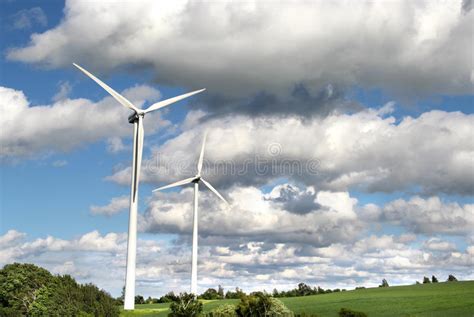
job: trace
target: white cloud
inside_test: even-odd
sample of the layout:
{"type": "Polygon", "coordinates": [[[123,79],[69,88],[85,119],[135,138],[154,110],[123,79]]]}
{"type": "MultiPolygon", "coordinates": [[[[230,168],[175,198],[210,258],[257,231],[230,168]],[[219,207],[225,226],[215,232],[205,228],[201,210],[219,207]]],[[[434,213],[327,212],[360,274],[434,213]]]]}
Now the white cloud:
{"type": "Polygon", "coordinates": [[[254,93],[263,90],[280,93],[286,93],[297,84],[303,83],[316,91],[331,83],[342,85],[382,88],[405,96],[432,94],[469,93],[473,87],[470,78],[472,69],[471,54],[473,11],[463,10],[462,0],[448,1],[345,1],[317,2],[295,1],[283,3],[250,1],[245,3],[227,2],[174,1],[170,3],[147,1],[119,3],[105,1],[92,6],[87,2],[79,0],[68,0],[64,9],[65,15],[59,25],[43,33],[33,34],[27,46],[11,49],[7,55],[9,59],[32,63],[39,63],[52,67],[69,67],[71,59],[86,63],[92,70],[109,70],[125,65],[138,65],[153,69],[156,80],[162,83],[189,86],[205,86],[213,93],[229,95],[254,93]]]}
{"type": "MultiPolygon", "coordinates": [[[[354,210],[357,200],[350,197],[348,193],[327,192],[323,191],[317,193],[315,203],[322,207],[306,214],[299,214],[287,211],[267,200],[264,195],[259,189],[252,187],[234,187],[227,193],[232,202],[232,208],[227,208],[215,199],[214,195],[205,190],[200,193],[200,233],[207,236],[237,237],[235,238],[268,241],[295,242],[317,245],[327,245],[340,241],[349,241],[357,236],[363,226],[357,219],[354,210]]],[[[168,194],[158,193],[150,203],[149,208],[140,222],[141,230],[149,232],[190,233],[192,229],[192,189],[184,189],[179,193],[168,194]]]]}
{"type": "MultiPolygon", "coordinates": [[[[439,197],[431,197],[426,199],[416,196],[408,200],[402,199],[395,200],[385,205],[382,210],[381,219],[390,222],[406,227],[410,231],[415,233],[432,234],[443,234],[466,235],[470,233],[474,227],[474,204],[468,204],[461,205],[455,202],[447,203],[441,201],[439,197]]],[[[431,241],[432,247],[434,242],[431,241]]]]}
{"type": "MultiPolygon", "coordinates": [[[[254,118],[233,115],[216,118],[192,126],[187,120],[183,123],[188,129],[152,151],[152,157],[144,160],[141,180],[154,184],[167,183],[174,180],[195,175],[195,164],[204,130],[209,130],[205,159],[205,173],[216,186],[223,187],[238,184],[253,186],[262,186],[280,178],[287,178],[322,190],[343,191],[354,189],[370,192],[389,192],[418,188],[424,193],[473,194],[474,184],[472,129],[474,125],[474,115],[457,112],[431,111],[423,113],[418,117],[406,117],[398,121],[391,117],[384,117],[374,110],[367,110],[354,114],[333,114],[323,118],[300,119],[294,116],[254,118]]],[[[117,172],[108,179],[127,185],[130,178],[128,168],[117,172]]],[[[188,117],[195,118],[194,111],[188,117]]]]}
{"type": "Polygon", "coordinates": [[[430,238],[430,239],[424,242],[423,245],[426,249],[433,251],[454,251],[456,250],[456,246],[454,243],[437,238],[430,238]]]}
{"type": "Polygon", "coordinates": [[[124,196],[117,197],[113,197],[108,204],[104,206],[99,206],[93,205],[89,208],[92,214],[110,216],[118,213],[128,208],[129,204],[129,197],[124,195],[124,196]]]}
{"type": "Polygon", "coordinates": [[[56,102],[66,99],[68,97],[72,90],[72,86],[71,85],[68,81],[63,81],[65,82],[61,82],[58,84],[58,88],[59,88],[57,92],[52,98],[53,101],[56,102]]]}
{"type": "MultiPolygon", "coordinates": [[[[99,140],[114,137],[131,137],[133,127],[127,122],[129,111],[115,102],[110,96],[96,102],[85,99],[62,99],[50,105],[31,105],[24,94],[20,91],[5,87],[0,87],[0,110],[4,115],[0,117],[0,123],[2,130],[0,137],[1,152],[0,157],[6,158],[23,157],[29,157],[53,151],[68,151],[86,143],[95,142],[99,140]]],[[[146,101],[153,101],[160,97],[160,92],[148,86],[136,86],[125,90],[123,94],[139,107],[146,101]]],[[[152,113],[145,123],[145,130],[151,134],[170,123],[162,119],[159,113],[152,113]],[[154,123],[147,126],[147,122],[154,123]]]]}
{"type": "Polygon", "coordinates": [[[127,148],[120,137],[112,137],[107,139],[107,151],[110,153],[117,153],[123,151],[127,148]]]}

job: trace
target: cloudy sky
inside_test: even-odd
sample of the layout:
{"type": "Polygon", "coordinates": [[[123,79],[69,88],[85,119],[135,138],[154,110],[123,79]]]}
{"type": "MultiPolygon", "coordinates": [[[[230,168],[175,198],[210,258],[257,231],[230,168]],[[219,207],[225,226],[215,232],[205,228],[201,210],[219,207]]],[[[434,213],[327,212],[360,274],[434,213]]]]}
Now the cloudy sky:
{"type": "Polygon", "coordinates": [[[411,284],[433,274],[443,281],[451,273],[462,279],[474,279],[474,141],[473,1],[469,0],[435,1],[272,1],[218,2],[174,1],[170,3],[151,1],[1,1],[0,109],[1,145],[0,266],[14,261],[36,263],[58,274],[71,274],[82,282],[92,282],[117,296],[124,284],[132,136],[132,126],[127,121],[128,112],[97,85],[71,66],[73,62],[81,64],[140,107],[191,90],[206,87],[207,92],[145,117],[145,144],[140,193],[137,293],[156,297],[171,290],[188,291],[190,278],[192,207],[192,189],[188,187],[152,194],[151,189],[193,174],[203,133],[209,131],[204,173],[232,204],[228,209],[205,189],[200,196],[199,291],[220,285],[229,290],[239,286],[245,290],[294,288],[299,281],[330,288],[353,288],[360,285],[375,286],[385,277],[391,284],[411,284]]]}

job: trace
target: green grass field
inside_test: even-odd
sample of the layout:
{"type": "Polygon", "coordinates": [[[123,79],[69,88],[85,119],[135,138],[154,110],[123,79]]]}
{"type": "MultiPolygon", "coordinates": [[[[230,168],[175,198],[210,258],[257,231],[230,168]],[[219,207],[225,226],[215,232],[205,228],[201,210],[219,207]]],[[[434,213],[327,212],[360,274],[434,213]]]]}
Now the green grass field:
{"type": "MultiPolygon", "coordinates": [[[[463,282],[455,282],[392,287],[386,288],[372,288],[336,293],[303,297],[285,298],[280,298],[291,310],[297,313],[303,312],[316,314],[322,317],[336,317],[339,309],[343,307],[365,312],[370,316],[397,316],[464,317],[474,317],[474,281],[465,281],[463,282]]],[[[137,305],[135,312],[122,312],[122,316],[167,316],[169,304],[153,304],[151,305],[137,305]]],[[[228,303],[237,303],[239,300],[219,300],[215,301],[204,301],[204,311],[209,311],[220,305],[228,303]]]]}

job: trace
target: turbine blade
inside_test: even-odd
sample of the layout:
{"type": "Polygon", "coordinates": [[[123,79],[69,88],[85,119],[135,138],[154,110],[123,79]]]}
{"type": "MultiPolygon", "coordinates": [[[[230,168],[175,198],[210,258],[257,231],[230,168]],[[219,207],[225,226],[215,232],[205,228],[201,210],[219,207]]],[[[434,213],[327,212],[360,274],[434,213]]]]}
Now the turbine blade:
{"type": "Polygon", "coordinates": [[[204,136],[201,150],[198,163],[197,170],[197,175],[201,175],[201,172],[203,164],[203,158],[205,147],[206,140],[207,136],[207,132],[205,132],[204,136]]]}
{"type": "Polygon", "coordinates": [[[153,192],[175,187],[191,183],[193,181],[197,178],[193,177],[192,178],[188,178],[171,184],[164,186],[161,187],[153,190],[153,192]]]}
{"type": "Polygon", "coordinates": [[[228,205],[229,205],[229,204],[219,192],[208,182],[202,178],[200,180],[215,194],[223,201],[228,205]]]}
{"type": "Polygon", "coordinates": [[[195,91],[178,96],[174,97],[161,101],[158,102],[152,105],[145,110],[144,113],[146,113],[157,110],[159,109],[186,98],[199,93],[205,90],[206,89],[202,89],[195,91]]]}
{"type": "Polygon", "coordinates": [[[131,103],[131,102],[121,95],[114,90],[92,74],[80,66],[74,63],[72,64],[76,67],[93,80],[105,90],[116,100],[121,104],[126,107],[138,113],[142,111],[141,110],[131,103]]]}

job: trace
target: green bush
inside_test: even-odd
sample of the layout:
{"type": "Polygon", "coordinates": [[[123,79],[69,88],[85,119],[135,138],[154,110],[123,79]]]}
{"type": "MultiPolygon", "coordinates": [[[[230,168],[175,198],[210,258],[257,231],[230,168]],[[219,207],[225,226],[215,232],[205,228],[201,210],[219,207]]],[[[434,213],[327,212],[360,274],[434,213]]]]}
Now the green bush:
{"type": "Polygon", "coordinates": [[[253,294],[249,296],[243,296],[240,302],[237,307],[236,312],[239,317],[284,317],[293,317],[294,315],[281,301],[277,299],[272,297],[265,293],[258,292],[253,294]]]}
{"type": "Polygon", "coordinates": [[[119,310],[114,299],[110,295],[91,284],[83,285],[78,284],[71,276],[54,276],[46,270],[31,264],[23,264],[16,263],[5,265],[0,271],[0,316],[96,316],[113,317],[119,315],[119,310]]]}
{"type": "Polygon", "coordinates": [[[238,317],[235,306],[230,304],[226,304],[218,307],[207,313],[206,317],[238,317]]]}
{"type": "Polygon", "coordinates": [[[192,317],[199,316],[203,310],[203,306],[201,302],[200,302],[195,298],[194,294],[186,293],[182,293],[178,296],[177,300],[170,305],[170,310],[171,312],[167,315],[170,317],[192,317]]]}
{"type": "Polygon", "coordinates": [[[365,313],[351,310],[352,309],[342,308],[341,308],[339,312],[339,317],[367,317],[367,315],[365,313]]]}

